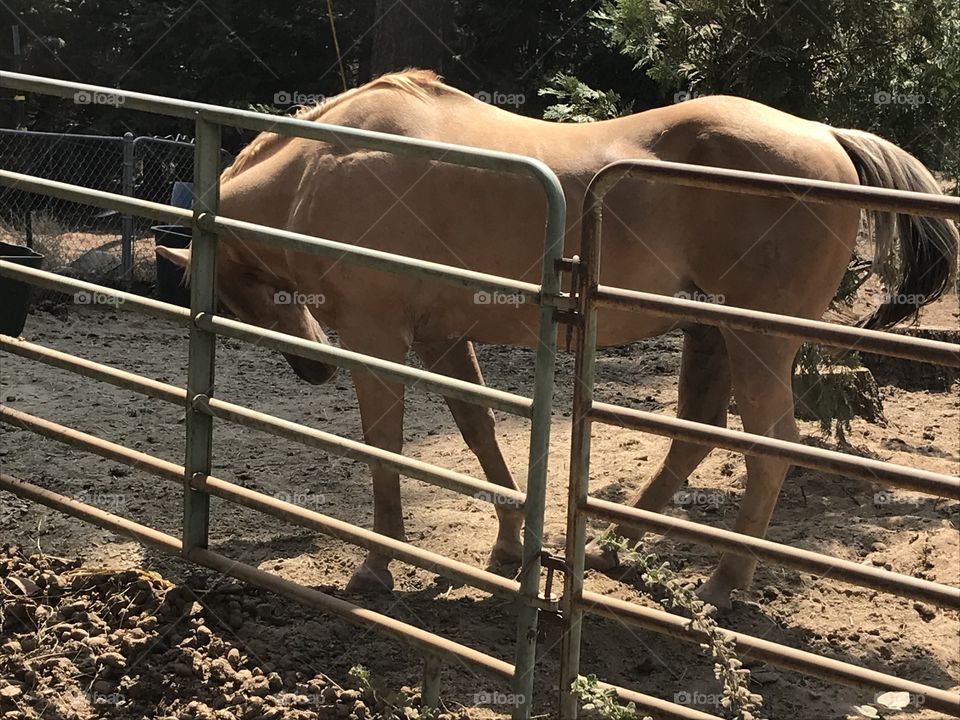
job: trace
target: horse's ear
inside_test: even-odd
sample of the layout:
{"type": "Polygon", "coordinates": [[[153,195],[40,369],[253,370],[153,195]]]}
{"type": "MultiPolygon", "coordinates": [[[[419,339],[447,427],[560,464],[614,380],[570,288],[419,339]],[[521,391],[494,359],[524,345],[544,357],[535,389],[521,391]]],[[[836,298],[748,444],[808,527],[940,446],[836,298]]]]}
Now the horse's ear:
{"type": "Polygon", "coordinates": [[[191,260],[191,250],[188,248],[173,248],[162,246],[156,246],[156,253],[160,256],[183,268],[189,268],[191,260]]]}

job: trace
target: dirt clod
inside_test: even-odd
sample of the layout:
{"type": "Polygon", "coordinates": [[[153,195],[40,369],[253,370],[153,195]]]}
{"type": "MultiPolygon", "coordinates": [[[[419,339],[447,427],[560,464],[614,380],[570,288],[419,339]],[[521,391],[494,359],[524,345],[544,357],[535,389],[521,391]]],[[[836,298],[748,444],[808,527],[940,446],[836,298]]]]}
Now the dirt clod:
{"type": "MultiPolygon", "coordinates": [[[[27,599],[0,598],[0,719],[35,720],[54,716],[70,720],[138,720],[157,717],[166,720],[305,720],[340,717],[356,720],[395,720],[394,707],[363,702],[360,691],[332,684],[326,676],[276,672],[273,652],[284,648],[260,640],[237,647],[243,641],[230,631],[218,632],[215,620],[223,604],[238,596],[235,585],[226,593],[211,590],[199,596],[189,586],[173,586],[155,574],[136,570],[76,572],[74,563],[39,556],[26,558],[15,547],[0,547],[0,579],[47,576],[45,584],[27,599]],[[180,612],[164,612],[172,606],[180,612]]],[[[253,594],[256,602],[246,603],[245,623],[266,604],[256,590],[240,591],[253,594]]]]}

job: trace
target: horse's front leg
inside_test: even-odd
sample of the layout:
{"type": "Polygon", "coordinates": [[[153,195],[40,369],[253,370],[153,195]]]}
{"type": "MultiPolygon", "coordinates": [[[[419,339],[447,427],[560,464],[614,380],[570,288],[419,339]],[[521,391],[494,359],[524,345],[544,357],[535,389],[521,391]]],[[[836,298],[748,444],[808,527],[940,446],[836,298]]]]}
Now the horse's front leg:
{"type": "MultiPolygon", "coordinates": [[[[447,397],[445,399],[465,442],[478,459],[487,478],[492,483],[514,490],[519,489],[506,463],[497,439],[494,413],[488,408],[447,397]]],[[[471,342],[463,339],[430,343],[415,343],[413,347],[428,369],[479,385],[484,385],[483,377],[471,342]]],[[[499,523],[498,534],[490,556],[491,567],[508,569],[518,567],[522,560],[522,550],[521,531],[523,516],[521,512],[508,510],[498,507],[496,511],[499,523]]]]}
{"type": "MultiPolygon", "coordinates": [[[[378,377],[368,372],[354,371],[352,375],[360,410],[364,440],[368,444],[387,451],[398,453],[402,452],[403,438],[404,386],[378,377]]],[[[399,540],[405,540],[400,488],[399,473],[378,463],[370,463],[373,482],[374,516],[374,531],[399,540]]],[[[352,592],[381,592],[393,590],[393,579],[389,569],[390,557],[380,552],[370,551],[364,562],[355,572],[346,589],[352,592]]],[[[353,350],[397,362],[403,362],[409,345],[399,338],[390,341],[381,336],[375,346],[353,342],[342,336],[342,342],[353,350]]]]}

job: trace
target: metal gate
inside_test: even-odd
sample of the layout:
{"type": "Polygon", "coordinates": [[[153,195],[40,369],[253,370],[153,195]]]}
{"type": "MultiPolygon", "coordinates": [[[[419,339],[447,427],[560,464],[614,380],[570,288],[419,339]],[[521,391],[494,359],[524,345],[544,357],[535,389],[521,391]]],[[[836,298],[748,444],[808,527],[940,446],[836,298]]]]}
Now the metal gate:
{"type": "Polygon", "coordinates": [[[123,300],[119,305],[190,328],[187,388],[177,387],[6,336],[0,336],[0,347],[9,352],[182,406],[186,411],[186,459],[182,466],[2,405],[0,421],[159,475],[183,486],[183,538],[174,537],[7,475],[0,475],[1,488],[221,572],[337,614],[354,623],[373,626],[414,646],[424,655],[424,704],[436,706],[443,660],[458,659],[512,684],[515,718],[529,718],[539,611],[556,609],[557,601],[539,596],[542,533],[557,333],[557,313],[572,309],[572,299],[560,292],[561,255],[566,213],[564,194],[554,173],[541,162],[521,156],[249,112],[102,87],[5,72],[0,74],[1,87],[68,98],[82,94],[96,103],[194,120],[196,128],[193,211],[0,169],[0,184],[158,221],[193,225],[191,304],[187,309],[0,260],[1,275],[66,293],[99,293],[123,300]],[[537,285],[219,217],[220,133],[224,125],[332,142],[349,150],[364,148],[531,177],[542,186],[548,203],[541,285],[537,285]],[[539,325],[532,399],[234,321],[217,315],[213,276],[217,233],[224,231],[271,245],[479,291],[513,294],[539,306],[539,325]],[[395,382],[417,385],[450,397],[531,419],[531,432],[526,493],[517,491],[214,398],[213,391],[216,335],[256,342],[266,347],[350,369],[362,368],[395,382]],[[518,582],[211,476],[212,424],[215,418],[248,426],[346,457],[386,465],[404,475],[524,513],[523,566],[518,582]],[[230,559],[206,548],[211,494],[382,553],[512,601],[517,609],[517,642],[513,664],[404,623],[230,559]]]}
{"type": "MultiPolygon", "coordinates": [[[[561,719],[572,720],[578,715],[578,698],[568,689],[580,673],[581,620],[588,613],[699,644],[704,639],[682,616],[621,601],[584,590],[584,552],[587,517],[599,518],[688,542],[693,542],[810,572],[827,573],[838,580],[950,608],[960,609],[960,589],[705,525],[590,497],[589,491],[591,424],[599,422],[739,452],[785,459],[794,464],[953,499],[960,499],[959,478],[690,421],[594,401],[593,396],[598,307],[656,314],[674,319],[751,332],[798,338],[835,347],[853,349],[960,368],[960,345],[885,333],[601,285],[599,275],[603,198],[619,181],[631,175],[655,182],[823,203],[830,203],[960,220],[960,199],[947,197],[659,161],[626,160],[606,166],[590,181],[584,205],[579,278],[577,289],[580,327],[576,350],[566,558],[567,574],[562,606],[565,632],[561,672],[561,719]]],[[[742,634],[723,630],[745,656],[828,681],[861,688],[900,691],[923,696],[926,707],[960,717],[960,695],[742,634]]],[[[720,720],[716,716],[617,686],[605,685],[622,699],[659,716],[693,720],[720,720]]]]}

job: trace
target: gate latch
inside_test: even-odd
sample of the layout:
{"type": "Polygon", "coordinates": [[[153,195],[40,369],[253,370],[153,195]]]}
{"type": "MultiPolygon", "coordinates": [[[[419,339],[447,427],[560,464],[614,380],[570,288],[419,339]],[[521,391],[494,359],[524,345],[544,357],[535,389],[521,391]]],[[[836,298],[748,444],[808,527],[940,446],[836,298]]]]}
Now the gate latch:
{"type": "MultiPolygon", "coordinates": [[[[569,573],[569,566],[564,557],[545,551],[541,551],[540,556],[541,565],[546,571],[545,587],[541,598],[552,603],[558,603],[560,598],[553,593],[554,577],[556,571],[569,573]]],[[[563,623],[564,618],[558,604],[556,610],[541,610],[540,616],[544,624],[558,625],[563,623]]]]}
{"type": "MultiPolygon", "coordinates": [[[[579,255],[575,255],[571,258],[561,258],[556,261],[556,271],[569,273],[570,279],[568,297],[575,300],[578,294],[581,266],[579,255]]],[[[577,311],[573,310],[555,310],[555,317],[557,321],[566,325],[565,349],[568,353],[571,348],[574,327],[581,324],[582,319],[577,311]]]]}

